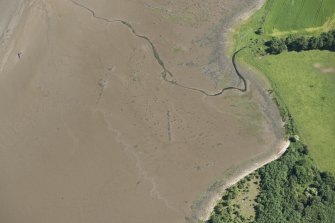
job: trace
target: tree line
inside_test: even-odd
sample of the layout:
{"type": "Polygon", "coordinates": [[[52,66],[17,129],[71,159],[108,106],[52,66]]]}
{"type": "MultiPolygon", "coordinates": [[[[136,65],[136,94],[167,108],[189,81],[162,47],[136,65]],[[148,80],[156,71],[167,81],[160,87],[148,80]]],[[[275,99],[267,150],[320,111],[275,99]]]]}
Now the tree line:
{"type": "Polygon", "coordinates": [[[325,172],[320,172],[315,165],[308,153],[307,147],[299,142],[293,142],[291,146],[285,154],[280,159],[273,162],[260,169],[257,172],[261,180],[260,187],[260,191],[255,204],[256,217],[251,221],[240,214],[234,206],[232,201],[235,199],[239,191],[238,189],[241,183],[229,189],[224,195],[222,200],[215,208],[211,217],[206,223],[227,223],[242,222],[265,223],[293,223],[329,223],[334,222],[335,210],[335,179],[332,174],[325,172]]]}
{"type": "Polygon", "coordinates": [[[285,51],[296,51],[298,52],[308,50],[326,50],[335,51],[335,30],[330,31],[322,33],[318,36],[309,36],[309,37],[301,35],[291,34],[284,38],[272,37],[272,39],[264,43],[268,47],[266,52],[270,54],[279,54],[285,51]]]}

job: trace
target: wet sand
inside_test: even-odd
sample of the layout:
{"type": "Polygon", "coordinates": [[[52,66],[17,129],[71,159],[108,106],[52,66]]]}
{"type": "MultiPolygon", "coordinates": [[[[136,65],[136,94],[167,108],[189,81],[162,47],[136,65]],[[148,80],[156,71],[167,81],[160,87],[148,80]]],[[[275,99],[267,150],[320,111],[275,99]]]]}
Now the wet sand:
{"type": "Polygon", "coordinates": [[[226,41],[225,34],[238,17],[255,6],[256,1],[219,1],[215,0],[203,1],[103,0],[60,1],[34,0],[26,2],[19,21],[1,42],[0,54],[0,219],[4,222],[159,222],[194,222],[205,208],[197,209],[198,204],[213,199],[207,193],[215,181],[222,180],[228,170],[241,164],[252,162],[275,153],[282,141],[280,116],[274,104],[249,71],[239,67],[247,79],[248,89],[246,93],[233,90],[216,97],[208,97],[199,91],[189,90],[173,83],[178,83],[210,93],[215,93],[226,87],[241,87],[242,81],[236,74],[230,58],[226,54],[226,41]],[[158,61],[151,44],[155,47],[163,65],[158,61]],[[163,67],[172,74],[166,79],[163,67]]]}

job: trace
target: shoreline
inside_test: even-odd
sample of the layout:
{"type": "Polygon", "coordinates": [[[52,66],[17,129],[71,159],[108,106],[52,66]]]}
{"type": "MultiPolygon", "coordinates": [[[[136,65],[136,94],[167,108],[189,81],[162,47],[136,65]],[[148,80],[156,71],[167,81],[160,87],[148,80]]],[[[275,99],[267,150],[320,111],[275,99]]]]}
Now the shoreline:
{"type": "Polygon", "coordinates": [[[253,163],[250,167],[244,170],[239,172],[239,174],[228,177],[224,180],[226,182],[220,187],[220,191],[216,191],[216,196],[212,196],[210,200],[207,201],[207,206],[203,212],[198,218],[198,220],[205,221],[207,221],[210,217],[210,216],[218,202],[218,201],[222,199],[222,195],[225,191],[227,189],[234,185],[247,176],[271,162],[276,160],[282,156],[286,151],[290,145],[290,141],[288,139],[287,141],[283,141],[278,147],[279,149],[277,153],[276,153],[264,160],[253,163]]]}
{"type": "MultiPolygon", "coordinates": [[[[197,211],[193,212],[192,219],[198,221],[207,221],[210,217],[210,216],[218,202],[222,199],[222,194],[229,188],[237,183],[248,175],[254,172],[269,163],[276,160],[282,156],[286,151],[290,145],[290,141],[283,138],[277,145],[274,150],[270,148],[269,151],[259,154],[253,157],[241,164],[234,167],[230,170],[226,171],[227,176],[216,182],[211,186],[207,192],[211,193],[211,195],[204,199],[198,201],[203,208],[200,208],[201,211],[197,211]],[[239,170],[239,166],[240,167],[247,164],[247,167],[243,169],[239,170]],[[235,170],[238,173],[234,173],[235,170]],[[261,156],[266,156],[264,158],[261,156]]],[[[258,0],[249,10],[245,10],[232,21],[229,28],[226,29],[230,32],[222,33],[223,39],[226,40],[224,56],[229,56],[229,51],[233,48],[233,44],[231,36],[234,33],[237,26],[247,20],[266,3],[266,0],[258,0]]],[[[254,71],[251,71],[252,75],[256,75],[254,71]]],[[[242,68],[247,68],[244,64],[242,68]]],[[[250,83],[250,81],[254,82],[254,80],[248,80],[250,83]]],[[[264,88],[259,90],[264,91],[264,88]]],[[[253,79],[256,77],[251,77],[253,79]]]]}
{"type": "MultiPolygon", "coordinates": [[[[251,173],[274,160],[280,157],[286,150],[285,146],[289,146],[289,141],[283,142],[278,139],[277,143],[270,149],[247,160],[246,161],[248,167],[243,169],[243,164],[239,166],[242,170],[236,169],[236,174],[231,174],[226,178],[222,180],[220,186],[216,192],[215,196],[209,197],[210,199],[206,200],[205,204],[205,208],[202,210],[205,212],[204,217],[201,217],[201,213],[199,212],[200,217],[206,220],[207,220],[212,212],[214,207],[221,198],[222,193],[227,189],[242,179],[247,175],[251,173]]],[[[248,6],[249,10],[243,10],[230,24],[230,28],[227,29],[228,32],[222,33],[222,35],[230,35],[233,28],[241,22],[246,20],[257,10],[265,3],[265,0],[260,0],[256,2],[254,6],[249,7],[248,6]]],[[[26,3],[22,3],[19,8],[16,12],[11,19],[10,23],[8,24],[9,30],[4,37],[0,41],[0,52],[3,43],[7,41],[11,34],[15,31],[15,27],[18,21],[22,15],[23,10],[27,4],[26,3]]],[[[7,58],[4,54],[4,62],[0,64],[0,71],[2,70],[7,58]]],[[[228,56],[228,51],[225,51],[224,56],[228,56]]],[[[228,38],[226,38],[226,43],[228,43],[228,38]]],[[[10,50],[14,50],[11,47],[10,50]]]]}

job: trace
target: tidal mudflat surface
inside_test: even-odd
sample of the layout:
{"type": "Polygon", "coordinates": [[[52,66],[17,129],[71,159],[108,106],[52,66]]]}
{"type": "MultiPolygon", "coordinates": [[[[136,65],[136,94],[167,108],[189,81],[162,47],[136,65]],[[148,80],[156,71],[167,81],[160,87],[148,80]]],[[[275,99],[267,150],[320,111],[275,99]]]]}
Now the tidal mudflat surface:
{"type": "MultiPolygon", "coordinates": [[[[180,0],[176,1],[150,0],[56,0],[32,0],[21,3],[22,10],[15,10],[17,22],[7,28],[9,34],[0,41],[0,219],[4,222],[70,222],[135,222],[139,223],[158,222],[163,223],[196,222],[204,207],[207,192],[215,186],[214,182],[222,180],[227,171],[275,152],[282,141],[280,117],[275,106],[250,71],[243,69],[228,56],[229,33],[236,20],[256,7],[257,2],[249,0],[180,0]]],[[[1,11],[10,3],[1,0],[1,11]]]]}

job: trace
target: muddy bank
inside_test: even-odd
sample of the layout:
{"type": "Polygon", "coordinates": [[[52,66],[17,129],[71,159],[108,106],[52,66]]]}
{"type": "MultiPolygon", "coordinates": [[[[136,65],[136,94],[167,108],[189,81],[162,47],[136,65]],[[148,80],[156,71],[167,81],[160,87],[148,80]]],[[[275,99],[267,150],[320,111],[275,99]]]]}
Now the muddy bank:
{"type": "Polygon", "coordinates": [[[194,204],[199,204],[199,195],[205,193],[217,179],[222,179],[227,171],[240,164],[271,151],[282,141],[279,132],[280,119],[276,109],[248,72],[225,55],[225,42],[221,34],[228,29],[231,20],[254,5],[254,1],[181,0],[177,1],[124,0],[83,0],[74,2],[63,0],[55,1],[35,0],[27,2],[21,18],[11,36],[0,48],[1,71],[0,78],[0,180],[7,183],[0,188],[0,218],[8,222],[135,222],[186,222],[198,217],[199,212],[194,216],[194,204]],[[214,95],[224,88],[236,88],[242,91],[231,90],[210,98],[204,94],[214,95]],[[236,69],[243,75],[237,76],[236,69]]]}
{"type": "MultiPolygon", "coordinates": [[[[278,110],[271,97],[257,79],[255,74],[250,70],[233,63],[234,67],[237,68],[253,87],[257,89],[263,99],[263,108],[267,117],[272,125],[274,133],[278,139],[276,143],[269,147],[269,150],[265,151],[264,153],[258,154],[232,167],[228,170],[210,186],[192,206],[192,213],[190,218],[190,222],[197,222],[199,219],[204,221],[208,219],[215,206],[220,199],[225,190],[239,181],[249,174],[260,168],[270,162],[277,159],[285,152],[289,145],[289,141],[285,141],[280,142],[280,139],[283,139],[282,130],[282,123],[278,122],[279,115],[278,110]]],[[[221,30],[224,42],[224,47],[223,45],[224,52],[222,57],[226,64],[228,63],[229,59],[228,53],[233,43],[230,38],[231,33],[234,32],[234,27],[238,25],[238,23],[245,21],[265,4],[265,0],[257,1],[235,14],[232,19],[227,21],[221,30]]]]}

